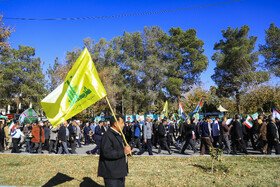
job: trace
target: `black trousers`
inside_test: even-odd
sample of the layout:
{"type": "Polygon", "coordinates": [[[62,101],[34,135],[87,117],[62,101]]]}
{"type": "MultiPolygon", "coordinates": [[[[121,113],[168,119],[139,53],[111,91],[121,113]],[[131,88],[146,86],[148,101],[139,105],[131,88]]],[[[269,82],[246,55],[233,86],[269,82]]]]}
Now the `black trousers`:
{"type": "Polygon", "coordinates": [[[20,138],[12,138],[12,142],[13,146],[12,149],[12,153],[19,153],[19,146],[18,145],[20,141],[20,138]]]}
{"type": "Polygon", "coordinates": [[[233,154],[237,154],[237,149],[238,147],[241,148],[241,151],[247,154],[248,154],[247,149],[246,147],[243,139],[239,140],[234,139],[233,138],[232,143],[233,154]]]}
{"type": "Polygon", "coordinates": [[[49,151],[50,152],[55,151],[53,152],[57,152],[57,141],[55,140],[50,140],[49,151]]]}
{"type": "Polygon", "coordinates": [[[74,153],[76,153],[76,140],[74,139],[75,140],[70,140],[69,143],[70,143],[71,151],[72,155],[74,153]]]}
{"type": "Polygon", "coordinates": [[[159,146],[158,153],[162,152],[161,151],[161,148],[163,148],[167,150],[169,153],[170,151],[170,150],[167,144],[167,140],[166,137],[162,137],[164,138],[159,138],[159,146]]]}
{"type": "Polygon", "coordinates": [[[0,151],[3,151],[4,149],[4,139],[1,139],[0,142],[0,151]]]}
{"type": "Polygon", "coordinates": [[[188,138],[185,140],[185,143],[181,151],[181,154],[185,154],[184,153],[188,145],[190,144],[194,152],[196,152],[196,150],[195,146],[191,140],[192,139],[188,138]]]}
{"type": "Polygon", "coordinates": [[[138,137],[134,137],[132,141],[131,150],[136,146],[140,149],[141,149],[141,145],[140,138],[138,137]]]}
{"type": "Polygon", "coordinates": [[[158,134],[156,131],[152,137],[152,145],[156,147],[157,147],[158,141],[158,134]]]}
{"type": "Polygon", "coordinates": [[[273,146],[275,148],[276,154],[280,154],[280,152],[279,148],[280,150],[279,145],[278,139],[277,141],[268,141],[268,145],[267,154],[271,154],[273,146]]]}
{"type": "Polygon", "coordinates": [[[213,146],[216,147],[218,147],[217,144],[218,143],[219,143],[219,148],[222,149],[223,145],[222,147],[222,142],[220,136],[213,136],[213,141],[214,139],[213,144],[213,146]]]}
{"type": "Polygon", "coordinates": [[[147,149],[149,154],[149,155],[153,155],[152,150],[152,146],[151,139],[147,139],[146,146],[143,145],[141,151],[137,154],[139,155],[143,154],[147,149]]]}
{"type": "Polygon", "coordinates": [[[96,143],[96,147],[90,152],[93,154],[95,154],[97,151],[97,154],[100,154],[101,140],[97,140],[96,143]]]}
{"type": "Polygon", "coordinates": [[[42,149],[46,150],[49,150],[49,139],[45,139],[44,148],[42,149]]]}
{"type": "Polygon", "coordinates": [[[125,185],[125,177],[121,178],[114,179],[110,178],[104,178],[105,187],[124,187],[125,185]]]}

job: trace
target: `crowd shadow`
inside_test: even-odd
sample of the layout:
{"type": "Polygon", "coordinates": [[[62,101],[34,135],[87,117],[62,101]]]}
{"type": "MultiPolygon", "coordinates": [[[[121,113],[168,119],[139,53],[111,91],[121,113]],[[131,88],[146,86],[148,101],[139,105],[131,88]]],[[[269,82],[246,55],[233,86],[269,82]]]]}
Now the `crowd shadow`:
{"type": "Polygon", "coordinates": [[[80,187],[101,187],[103,186],[99,184],[95,182],[95,181],[88,177],[84,177],[83,180],[84,181],[79,180],[67,175],[60,173],[58,173],[53,177],[45,184],[41,187],[50,187],[59,185],[69,181],[76,180],[80,182],[80,187]]]}

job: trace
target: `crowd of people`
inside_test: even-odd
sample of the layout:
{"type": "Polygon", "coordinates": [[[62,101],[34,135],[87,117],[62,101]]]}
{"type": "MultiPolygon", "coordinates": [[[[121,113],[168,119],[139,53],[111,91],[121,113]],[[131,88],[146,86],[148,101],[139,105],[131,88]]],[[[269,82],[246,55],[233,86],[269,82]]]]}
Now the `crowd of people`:
{"type": "MultiPolygon", "coordinates": [[[[249,129],[245,124],[245,120],[241,119],[240,115],[236,115],[228,125],[226,117],[211,119],[208,117],[198,121],[189,119],[179,122],[172,120],[165,119],[154,120],[148,117],[144,121],[138,120],[131,122],[125,122],[124,126],[122,131],[134,154],[142,155],[146,150],[150,156],[155,153],[160,154],[162,149],[173,155],[174,151],[184,154],[186,149],[192,150],[195,153],[200,151],[200,155],[204,155],[205,153],[209,153],[209,147],[223,149],[225,154],[236,154],[241,153],[248,154],[248,146],[255,150],[263,154],[271,154],[274,147],[276,154],[280,154],[279,138],[280,130],[280,121],[270,116],[264,116],[260,115],[257,119],[253,121],[253,126],[249,129]],[[153,146],[158,152],[153,152],[153,146]]],[[[47,121],[21,125],[19,121],[15,123],[15,128],[11,131],[8,125],[10,121],[0,122],[0,151],[3,152],[12,149],[11,153],[20,153],[20,149],[28,153],[42,154],[44,150],[51,154],[77,154],[76,149],[91,144],[95,144],[94,149],[86,151],[89,154],[100,154],[100,148],[103,134],[110,128],[109,121],[89,122],[85,122],[77,120],[68,120],[58,126],[54,127],[47,121]]]]}

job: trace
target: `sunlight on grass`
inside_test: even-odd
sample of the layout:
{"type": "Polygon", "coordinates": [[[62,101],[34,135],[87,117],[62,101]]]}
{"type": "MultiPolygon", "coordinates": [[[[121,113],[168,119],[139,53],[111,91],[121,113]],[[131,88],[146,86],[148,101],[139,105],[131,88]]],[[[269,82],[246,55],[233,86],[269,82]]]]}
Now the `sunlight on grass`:
{"type": "MultiPolygon", "coordinates": [[[[280,186],[279,178],[280,174],[280,157],[265,157],[244,156],[240,157],[223,157],[221,162],[216,162],[215,167],[214,174],[211,174],[211,157],[137,157],[129,158],[129,175],[126,179],[126,186],[166,186],[213,185],[224,185],[228,186],[239,185],[258,185],[262,184],[274,186],[280,186]]],[[[0,155],[0,185],[34,185],[41,186],[45,184],[59,172],[75,179],[61,184],[62,186],[69,185],[78,185],[87,177],[99,184],[104,185],[102,178],[97,177],[98,157],[94,156],[60,156],[38,155],[29,156],[19,155],[0,155]]]]}

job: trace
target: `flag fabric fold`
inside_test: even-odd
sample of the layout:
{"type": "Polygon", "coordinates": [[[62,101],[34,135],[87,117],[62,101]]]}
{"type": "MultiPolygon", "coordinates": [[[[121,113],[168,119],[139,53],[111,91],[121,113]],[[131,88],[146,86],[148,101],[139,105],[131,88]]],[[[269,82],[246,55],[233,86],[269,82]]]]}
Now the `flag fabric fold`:
{"type": "Polygon", "coordinates": [[[256,113],[252,115],[253,120],[259,119],[258,118],[258,113],[256,113]]]}
{"type": "Polygon", "coordinates": [[[184,113],[184,109],[180,101],[179,102],[179,110],[178,114],[179,112],[179,117],[181,121],[185,121],[187,117],[186,117],[184,113]]]}
{"type": "Polygon", "coordinates": [[[194,113],[199,113],[201,110],[203,105],[203,101],[204,99],[203,97],[193,112],[194,113]]]}
{"type": "Polygon", "coordinates": [[[274,106],[272,115],[275,119],[276,118],[280,119],[280,111],[275,107],[274,106]]]}
{"type": "Polygon", "coordinates": [[[164,116],[168,117],[168,102],[166,101],[164,105],[163,112],[164,116]]]}
{"type": "Polygon", "coordinates": [[[249,129],[252,128],[253,124],[252,119],[248,114],[245,122],[245,124],[249,129]]]}
{"type": "Polygon", "coordinates": [[[13,121],[12,120],[8,126],[9,128],[9,133],[12,133],[15,129],[15,125],[13,121]]]}
{"type": "Polygon", "coordinates": [[[65,81],[60,85],[46,97],[41,101],[41,104],[46,116],[50,122],[54,127],[58,125],[82,111],[98,101],[107,95],[106,91],[103,85],[100,80],[99,76],[91,57],[89,51],[85,48],[67,75],[65,81]]]}

